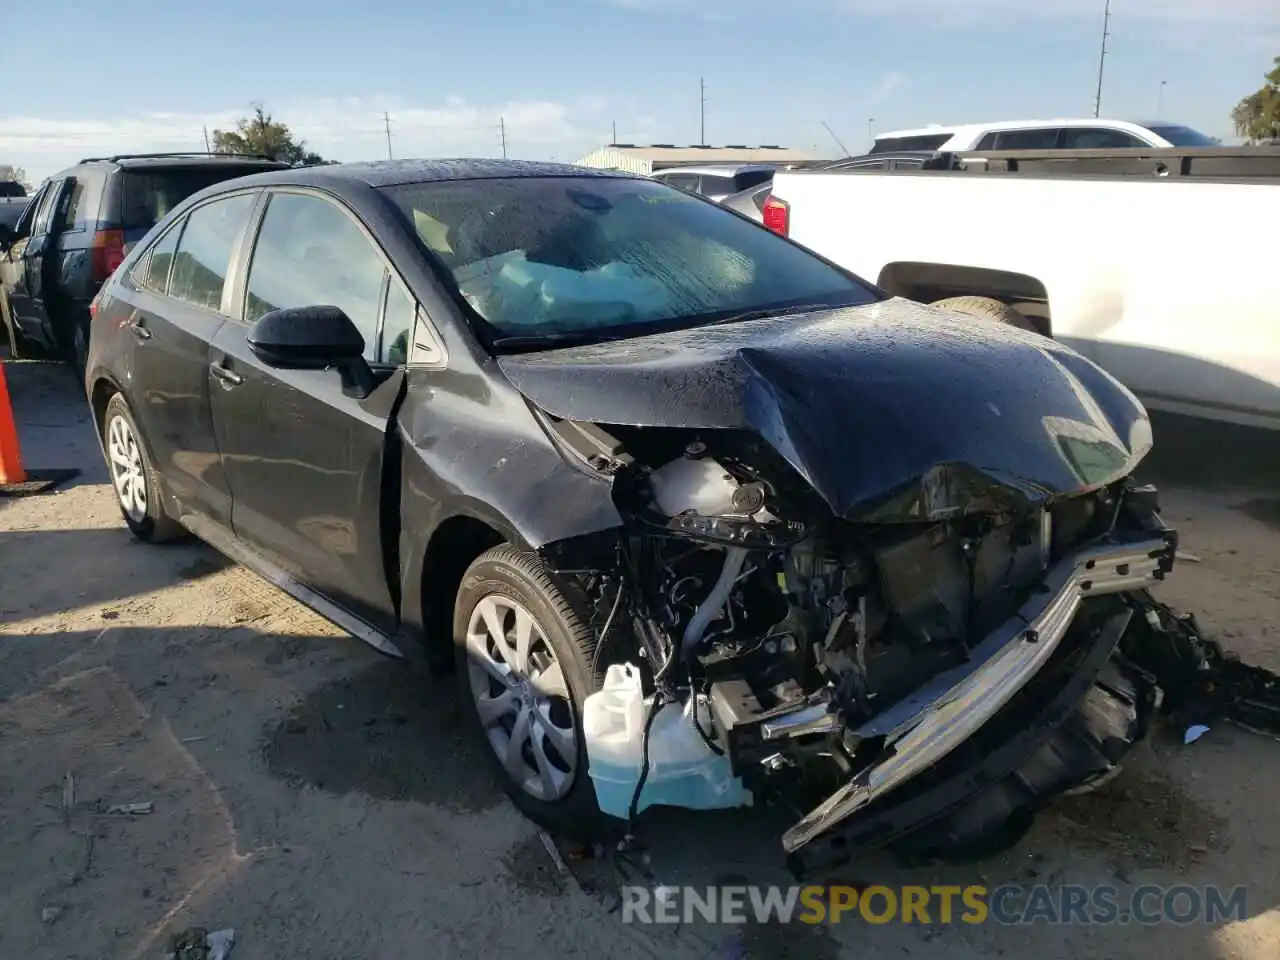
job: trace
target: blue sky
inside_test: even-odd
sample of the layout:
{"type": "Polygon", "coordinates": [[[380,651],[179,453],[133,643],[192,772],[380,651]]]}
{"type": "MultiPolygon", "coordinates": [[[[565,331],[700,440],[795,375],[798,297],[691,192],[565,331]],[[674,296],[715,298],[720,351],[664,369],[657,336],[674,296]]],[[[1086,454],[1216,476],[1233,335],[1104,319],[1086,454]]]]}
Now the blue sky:
{"type": "MultiPolygon", "coordinates": [[[[217,6],[134,0],[125,7],[79,0],[40,0],[16,42],[7,36],[0,47],[5,83],[0,102],[0,162],[22,166],[36,180],[89,153],[200,148],[203,128],[225,126],[260,101],[324,156],[342,160],[386,156],[382,114],[389,111],[395,155],[499,155],[499,118],[505,122],[510,156],[573,160],[609,139],[614,122],[620,141],[694,143],[699,137],[699,75],[706,77],[706,138],[709,143],[778,143],[828,156],[839,152],[821,124],[825,121],[853,152],[866,147],[870,117],[877,130],[988,119],[1092,115],[1103,0],[689,0],[457,0],[443,4],[422,0],[222,0],[217,6]]],[[[1256,89],[1280,48],[1280,0],[1114,0],[1102,113],[1141,119],[1154,115],[1161,80],[1166,80],[1162,115],[1220,136],[1230,135],[1228,112],[1240,97],[1256,89]]]]}

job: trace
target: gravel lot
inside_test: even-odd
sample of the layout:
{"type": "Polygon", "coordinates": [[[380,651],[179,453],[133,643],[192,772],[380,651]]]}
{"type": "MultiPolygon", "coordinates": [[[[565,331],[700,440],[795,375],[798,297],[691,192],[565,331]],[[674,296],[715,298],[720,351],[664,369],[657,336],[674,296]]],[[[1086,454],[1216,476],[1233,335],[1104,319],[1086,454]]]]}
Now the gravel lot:
{"type": "MultiPolygon", "coordinates": [[[[1187,748],[1168,732],[1153,737],[1118,778],[1099,793],[1061,800],[1014,852],[973,866],[906,870],[878,856],[858,861],[841,879],[866,883],[1186,883],[1248,886],[1248,920],[1223,927],[870,926],[856,919],[835,927],[644,927],[623,924],[611,907],[619,876],[611,863],[569,860],[573,877],[562,876],[532,827],[507,804],[466,729],[449,685],[434,683],[378,655],[198,542],[153,549],[134,542],[121,523],[78,389],[66,369],[36,362],[5,365],[28,468],[78,467],[83,475],[52,495],[0,501],[0,912],[0,958],[160,958],[169,932],[192,926],[237,928],[233,960],[514,956],[709,957],[925,957],[1274,958],[1280,954],[1280,743],[1226,726],[1187,748]],[[151,815],[104,815],[106,804],[152,802],[151,815]]],[[[1161,418],[1147,476],[1161,485],[1166,514],[1198,562],[1181,564],[1161,598],[1198,615],[1207,630],[1247,658],[1280,671],[1280,438],[1161,418]]],[[[775,837],[780,827],[761,812],[704,816],[666,812],[645,821],[653,873],[664,883],[785,882],[775,837]]]]}

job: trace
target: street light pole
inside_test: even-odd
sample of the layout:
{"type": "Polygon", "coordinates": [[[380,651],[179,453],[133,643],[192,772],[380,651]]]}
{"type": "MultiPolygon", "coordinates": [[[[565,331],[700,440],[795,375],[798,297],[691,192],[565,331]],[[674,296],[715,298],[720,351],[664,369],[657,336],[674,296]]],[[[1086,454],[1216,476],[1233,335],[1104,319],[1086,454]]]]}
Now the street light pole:
{"type": "Polygon", "coordinates": [[[869,150],[874,144],[874,128],[875,118],[868,118],[867,125],[868,123],[868,128],[869,150]]]}
{"type": "Polygon", "coordinates": [[[1163,98],[1163,94],[1167,81],[1161,79],[1158,90],[1157,103],[1155,118],[1157,120],[1161,119],[1162,104],[1163,98]]]}

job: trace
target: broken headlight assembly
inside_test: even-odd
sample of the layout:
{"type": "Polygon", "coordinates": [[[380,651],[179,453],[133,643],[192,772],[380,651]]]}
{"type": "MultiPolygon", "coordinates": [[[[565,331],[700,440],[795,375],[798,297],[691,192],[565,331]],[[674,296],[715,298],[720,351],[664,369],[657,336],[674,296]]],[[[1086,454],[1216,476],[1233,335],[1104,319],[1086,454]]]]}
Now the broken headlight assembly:
{"type": "MultiPolygon", "coordinates": [[[[982,513],[948,518],[905,517],[893,522],[836,517],[772,449],[730,432],[566,424],[555,424],[560,443],[584,468],[608,477],[622,521],[616,569],[605,572],[637,633],[633,647],[620,655],[648,668],[630,672],[631,696],[643,697],[645,723],[634,724],[636,777],[596,794],[632,798],[623,809],[600,801],[604,811],[628,819],[652,802],[708,808],[762,795],[794,809],[798,820],[782,839],[793,861],[822,860],[829,849],[881,844],[919,827],[914,810],[934,821],[965,797],[942,789],[928,803],[911,800],[943,774],[964,779],[979,731],[1018,730],[988,749],[1013,771],[1055,730],[1040,704],[1053,704],[1052,724],[1065,724],[1129,630],[1126,606],[1137,592],[1163,579],[1173,563],[1177,537],[1161,523],[1154,490],[1123,481],[1048,502],[1009,506],[1009,497],[992,495],[982,513]],[[1025,736],[1039,723],[1045,737],[1025,736]]],[[[1057,769],[1051,783],[1071,785],[1076,774],[1095,778],[1109,760],[1095,750],[1081,769],[1057,769]]],[[[621,687],[600,693],[622,698],[621,687]]]]}

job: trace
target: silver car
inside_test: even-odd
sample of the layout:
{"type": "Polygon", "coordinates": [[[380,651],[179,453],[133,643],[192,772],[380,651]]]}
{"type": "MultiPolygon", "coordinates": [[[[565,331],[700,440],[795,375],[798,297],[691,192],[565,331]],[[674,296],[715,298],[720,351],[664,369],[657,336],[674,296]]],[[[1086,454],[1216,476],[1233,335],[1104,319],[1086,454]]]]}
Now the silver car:
{"type": "MultiPolygon", "coordinates": [[[[929,151],[905,151],[887,154],[848,157],[838,160],[804,165],[815,169],[834,170],[877,169],[917,170],[945,166],[949,159],[929,151]]],[[[721,204],[759,223],[763,222],[764,205],[771,194],[772,180],[772,175],[768,179],[721,199],[721,204]]]]}
{"type": "Polygon", "coordinates": [[[671,167],[653,172],[652,178],[687,192],[698,194],[719,202],[738,192],[772,180],[776,167],[768,164],[710,164],[704,165],[671,167]]]}

